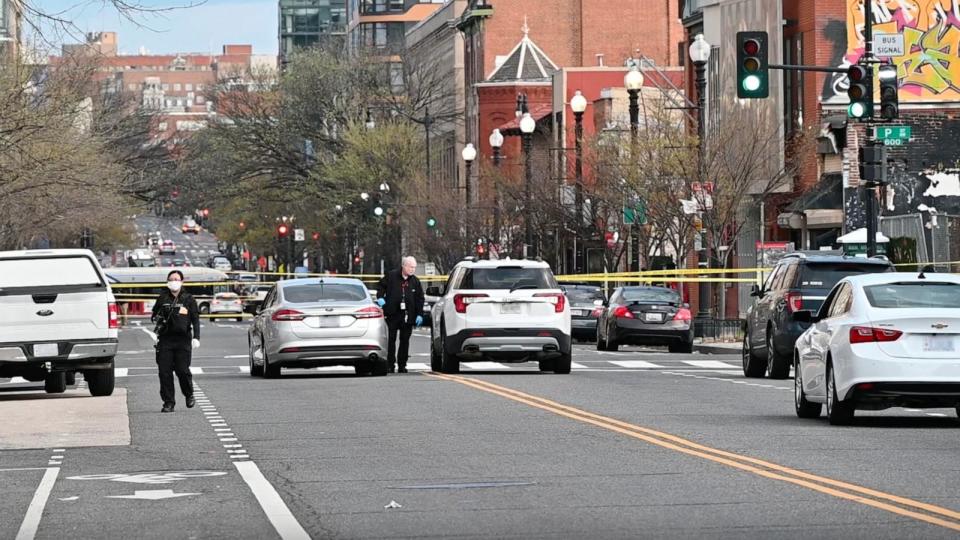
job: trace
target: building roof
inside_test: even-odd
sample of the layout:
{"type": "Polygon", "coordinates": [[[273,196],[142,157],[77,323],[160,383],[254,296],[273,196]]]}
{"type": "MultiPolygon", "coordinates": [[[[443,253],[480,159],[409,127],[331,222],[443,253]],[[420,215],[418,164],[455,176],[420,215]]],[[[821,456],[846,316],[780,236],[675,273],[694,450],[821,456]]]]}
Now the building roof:
{"type": "Polygon", "coordinates": [[[529,28],[525,22],[523,28],[523,37],[508,55],[506,60],[488,77],[487,82],[528,81],[545,81],[550,79],[553,73],[560,69],[529,37],[529,28]]]}

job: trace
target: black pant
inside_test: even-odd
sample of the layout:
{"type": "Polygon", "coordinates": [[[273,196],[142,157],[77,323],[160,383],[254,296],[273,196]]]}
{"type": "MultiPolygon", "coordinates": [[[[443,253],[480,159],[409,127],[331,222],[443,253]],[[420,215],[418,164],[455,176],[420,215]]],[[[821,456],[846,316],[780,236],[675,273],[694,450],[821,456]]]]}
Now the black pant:
{"type": "Polygon", "coordinates": [[[404,315],[395,315],[387,318],[388,332],[388,362],[392,365],[397,364],[401,369],[406,366],[409,354],[409,342],[414,325],[406,323],[404,315]],[[396,339],[399,332],[399,351],[395,352],[396,344],[396,339]]]}
{"type": "Polygon", "coordinates": [[[162,342],[157,351],[156,361],[159,369],[160,395],[164,404],[174,404],[176,400],[173,374],[176,373],[183,396],[188,397],[193,396],[192,377],[190,369],[192,351],[188,342],[187,347],[179,346],[174,347],[168,346],[164,347],[162,342]]]}

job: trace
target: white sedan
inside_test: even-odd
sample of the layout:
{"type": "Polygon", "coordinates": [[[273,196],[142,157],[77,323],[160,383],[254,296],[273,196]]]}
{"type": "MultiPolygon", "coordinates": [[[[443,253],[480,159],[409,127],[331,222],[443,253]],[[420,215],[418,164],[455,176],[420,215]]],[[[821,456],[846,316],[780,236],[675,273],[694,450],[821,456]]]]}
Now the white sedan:
{"type": "Polygon", "coordinates": [[[818,418],[825,403],[830,424],[846,424],[852,421],[855,409],[878,410],[894,407],[935,408],[954,407],[960,416],[960,277],[947,274],[883,273],[853,276],[841,280],[833,289],[817,314],[805,310],[795,314],[795,319],[814,323],[796,342],[794,358],[795,375],[795,406],[797,415],[803,418],[818,418]]]}

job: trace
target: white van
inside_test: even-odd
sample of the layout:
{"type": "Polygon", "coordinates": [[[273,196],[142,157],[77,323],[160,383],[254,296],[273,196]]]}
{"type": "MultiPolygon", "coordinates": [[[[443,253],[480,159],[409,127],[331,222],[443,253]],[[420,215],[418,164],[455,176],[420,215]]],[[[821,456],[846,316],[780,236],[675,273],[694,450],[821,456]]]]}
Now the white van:
{"type": "Polygon", "coordinates": [[[75,249],[0,252],[0,377],[21,377],[29,381],[44,381],[47,393],[60,393],[65,391],[68,380],[72,383],[77,372],[82,372],[92,396],[104,396],[112,394],[114,387],[114,359],[118,346],[118,311],[114,296],[102,270],[92,251],[75,249]]]}

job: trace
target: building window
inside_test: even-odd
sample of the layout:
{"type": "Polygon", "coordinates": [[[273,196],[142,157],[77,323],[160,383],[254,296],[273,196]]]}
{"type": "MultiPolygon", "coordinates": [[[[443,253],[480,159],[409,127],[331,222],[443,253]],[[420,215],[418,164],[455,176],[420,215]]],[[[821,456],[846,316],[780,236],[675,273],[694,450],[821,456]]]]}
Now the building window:
{"type": "Polygon", "coordinates": [[[161,86],[162,90],[164,91],[168,91],[169,89],[169,84],[165,83],[164,82],[161,86]]]}
{"type": "Polygon", "coordinates": [[[174,91],[180,91],[181,89],[181,84],[179,83],[175,83],[174,86],[174,91]]]}
{"type": "Polygon", "coordinates": [[[193,89],[193,84],[189,83],[185,84],[185,90],[188,91],[192,91],[193,89]]]}
{"type": "Polygon", "coordinates": [[[196,98],[196,102],[198,105],[203,104],[205,99],[204,98],[203,96],[197,96],[196,98]]]}
{"type": "Polygon", "coordinates": [[[196,90],[198,91],[202,91],[203,89],[203,84],[198,83],[196,86],[196,90]]]}
{"type": "MultiPolygon", "coordinates": [[[[803,97],[804,73],[784,69],[783,73],[784,87],[784,115],[783,122],[786,137],[790,137],[803,127],[803,97]]],[[[801,65],[803,60],[802,34],[798,34],[794,37],[783,40],[783,47],[784,63],[790,65],[801,65]]]]}
{"type": "Polygon", "coordinates": [[[160,122],[158,125],[158,130],[161,131],[166,131],[168,126],[167,127],[167,122],[160,122]]]}
{"type": "Polygon", "coordinates": [[[137,89],[137,85],[133,83],[129,83],[128,85],[128,89],[132,91],[136,90],[137,89]]]}

